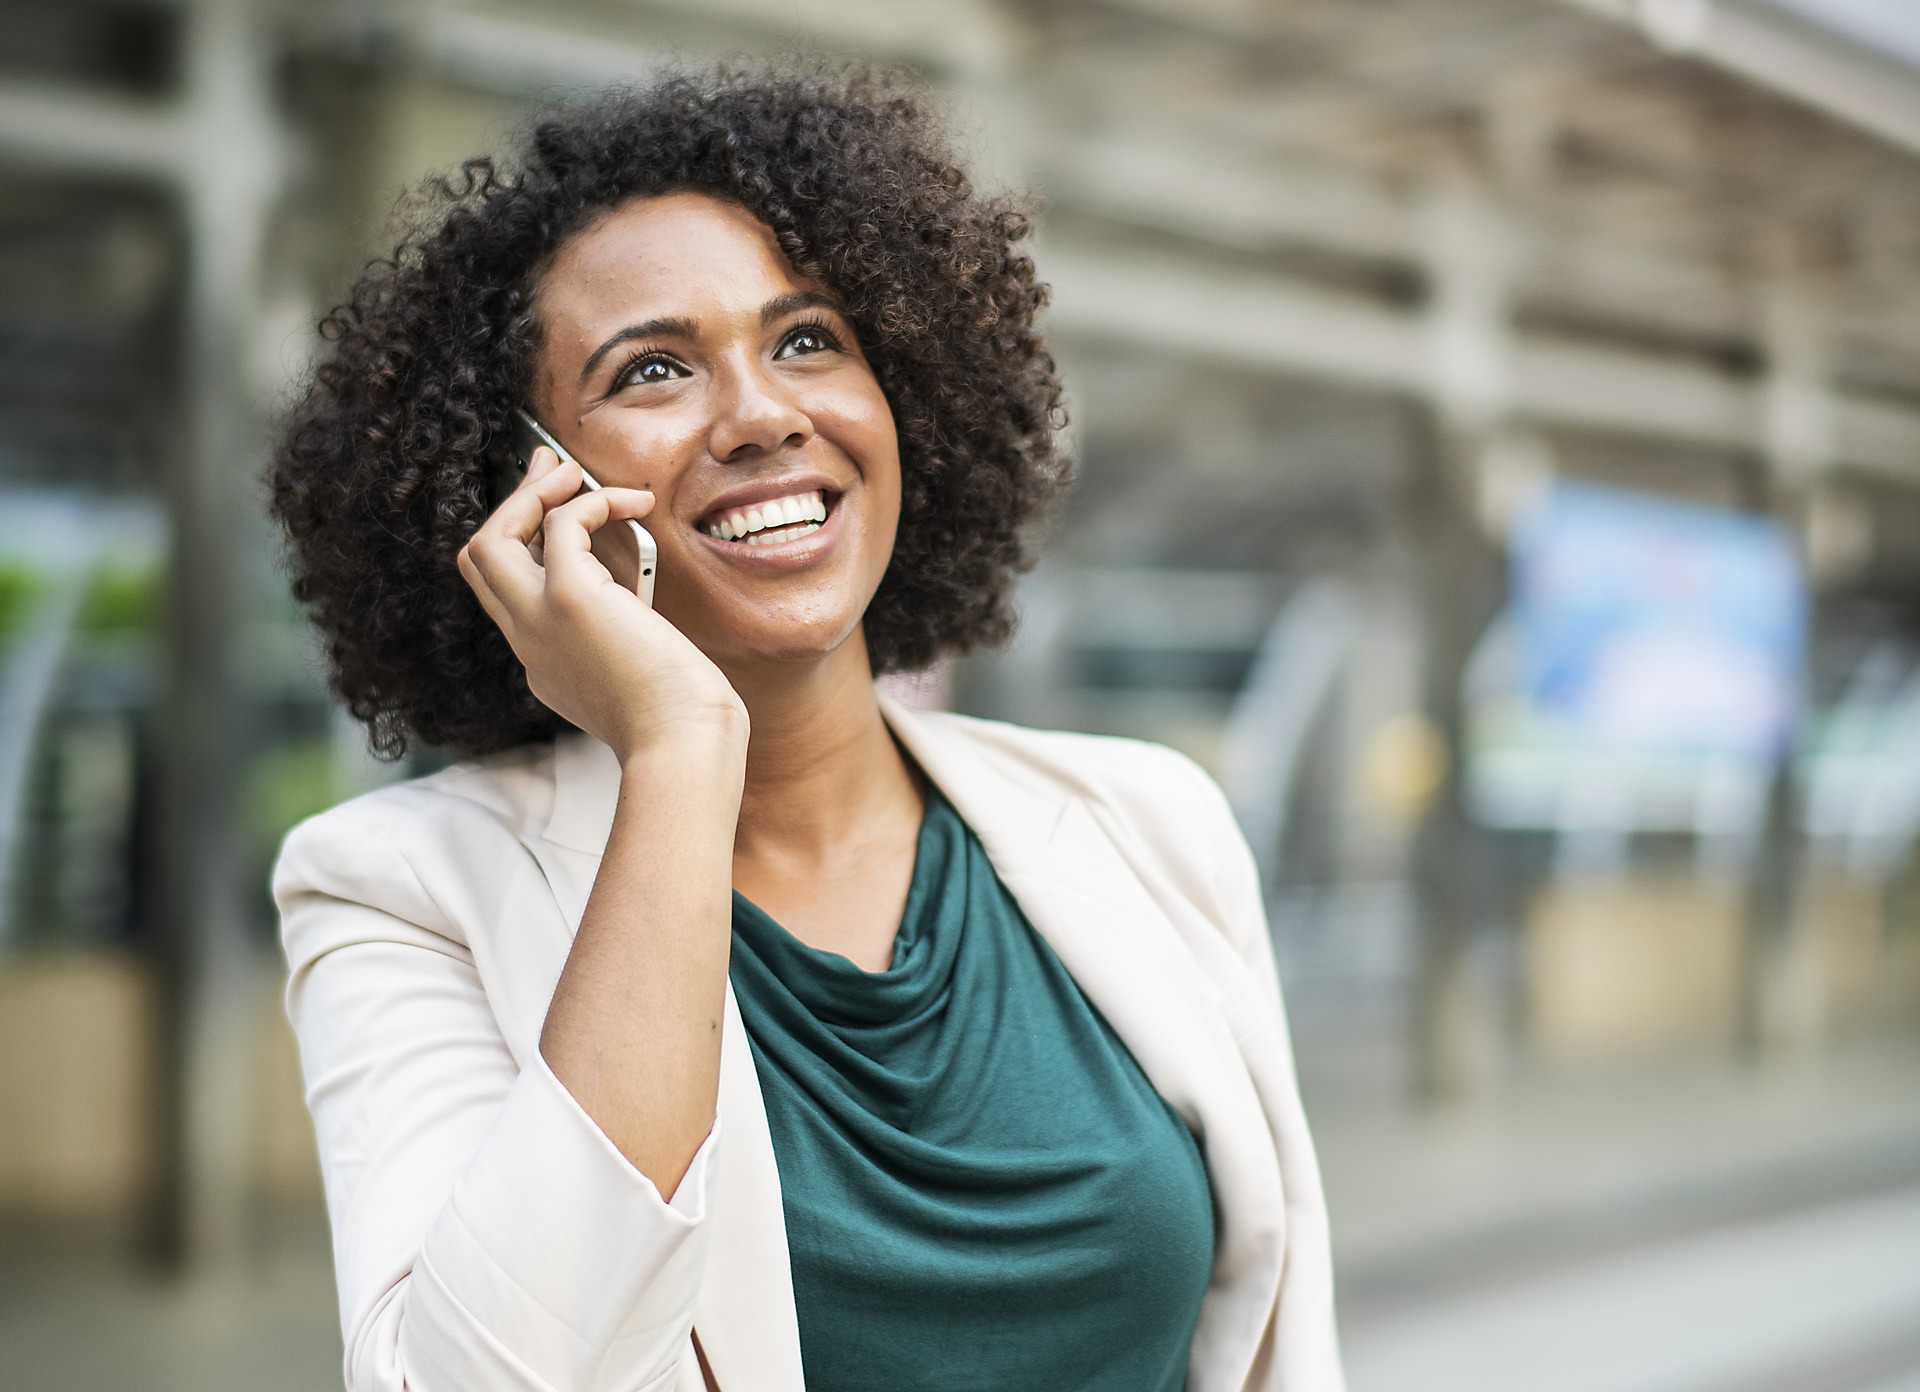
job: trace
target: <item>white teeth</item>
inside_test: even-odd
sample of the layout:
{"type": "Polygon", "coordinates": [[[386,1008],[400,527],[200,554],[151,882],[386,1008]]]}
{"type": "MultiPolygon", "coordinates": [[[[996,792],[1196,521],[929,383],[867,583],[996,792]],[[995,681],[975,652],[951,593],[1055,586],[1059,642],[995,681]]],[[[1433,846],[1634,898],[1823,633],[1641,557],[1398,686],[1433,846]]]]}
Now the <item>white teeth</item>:
{"type": "Polygon", "coordinates": [[[744,540],[749,544],[757,544],[757,532],[802,522],[824,523],[828,512],[823,493],[817,490],[809,493],[773,500],[742,510],[734,510],[715,521],[702,525],[702,531],[725,540],[744,540]]]}
{"type": "Polygon", "coordinates": [[[746,538],[745,545],[756,546],[764,544],[772,545],[779,544],[797,537],[808,535],[813,531],[818,530],[821,524],[816,522],[810,522],[804,530],[794,533],[789,536],[769,537],[761,533],[757,533],[746,538]]]}

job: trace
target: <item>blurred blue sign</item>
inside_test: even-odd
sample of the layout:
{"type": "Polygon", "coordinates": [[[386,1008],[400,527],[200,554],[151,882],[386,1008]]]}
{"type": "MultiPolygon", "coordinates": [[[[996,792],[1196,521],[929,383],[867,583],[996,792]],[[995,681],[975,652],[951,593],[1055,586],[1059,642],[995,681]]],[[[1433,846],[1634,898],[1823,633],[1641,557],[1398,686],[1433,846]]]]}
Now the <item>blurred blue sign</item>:
{"type": "Polygon", "coordinates": [[[1791,537],[1777,521],[1585,484],[1557,483],[1516,524],[1512,541],[1515,598],[1530,692],[1537,716],[1558,727],[1573,744],[1651,753],[1730,753],[1765,758],[1778,754],[1795,718],[1806,622],[1806,592],[1791,537]]]}

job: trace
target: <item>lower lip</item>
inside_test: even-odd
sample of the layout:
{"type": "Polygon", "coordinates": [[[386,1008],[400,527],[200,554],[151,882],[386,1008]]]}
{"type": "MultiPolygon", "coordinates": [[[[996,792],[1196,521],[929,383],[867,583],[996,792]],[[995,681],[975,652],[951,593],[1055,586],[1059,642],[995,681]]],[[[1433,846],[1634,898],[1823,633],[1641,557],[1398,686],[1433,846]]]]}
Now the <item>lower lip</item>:
{"type": "Polygon", "coordinates": [[[830,506],[827,518],[818,528],[802,537],[780,543],[751,545],[743,541],[728,541],[715,537],[696,527],[695,532],[703,542],[730,562],[748,570],[768,574],[783,574],[807,568],[824,560],[837,544],[847,497],[843,494],[830,506]]]}

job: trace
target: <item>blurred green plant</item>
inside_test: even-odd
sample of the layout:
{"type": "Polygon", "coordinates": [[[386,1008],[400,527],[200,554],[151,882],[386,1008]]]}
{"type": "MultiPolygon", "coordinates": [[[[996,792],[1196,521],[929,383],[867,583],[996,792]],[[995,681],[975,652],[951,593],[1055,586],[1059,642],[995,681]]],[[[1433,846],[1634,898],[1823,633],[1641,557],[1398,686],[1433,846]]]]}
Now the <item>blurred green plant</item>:
{"type": "Polygon", "coordinates": [[[26,614],[42,585],[41,577],[30,567],[16,563],[0,565],[0,635],[11,633],[24,623],[26,614]]]}
{"type": "MultiPolygon", "coordinates": [[[[86,635],[156,630],[164,618],[165,574],[161,567],[143,561],[110,561],[100,566],[90,578],[77,621],[77,628],[86,635]]],[[[33,607],[47,589],[47,580],[42,571],[29,563],[15,562],[0,564],[0,635],[13,632],[24,626],[33,607]]]]}
{"type": "Polygon", "coordinates": [[[248,768],[240,804],[246,837],[260,848],[276,848],[285,832],[300,821],[333,805],[342,796],[330,743],[324,738],[312,738],[275,746],[258,754],[248,768]]]}
{"type": "Polygon", "coordinates": [[[96,571],[82,608],[78,626],[83,632],[92,633],[156,629],[162,624],[165,601],[165,572],[160,566],[110,560],[96,571]]]}

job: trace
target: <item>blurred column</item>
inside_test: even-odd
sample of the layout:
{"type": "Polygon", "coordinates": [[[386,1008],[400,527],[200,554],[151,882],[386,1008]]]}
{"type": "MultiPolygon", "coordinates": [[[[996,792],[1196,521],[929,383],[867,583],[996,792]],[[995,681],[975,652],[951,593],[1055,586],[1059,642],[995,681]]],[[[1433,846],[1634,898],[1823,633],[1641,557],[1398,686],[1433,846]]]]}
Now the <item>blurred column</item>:
{"type": "Polygon", "coordinates": [[[1830,307],[1814,251],[1796,230],[1776,225],[1765,232],[1758,253],[1760,322],[1767,363],[1760,400],[1764,473],[1751,505],[1781,519],[1800,548],[1808,593],[1808,617],[1795,716],[1771,780],[1748,904],[1740,997],[1739,1040],[1743,1055],[1756,1060],[1780,1045],[1809,1042],[1818,1027],[1817,1010],[1806,1008],[1818,990],[1817,953],[1792,951],[1796,932],[1816,932],[1818,924],[1796,923],[1804,855],[1803,792],[1795,778],[1795,754],[1812,711],[1811,671],[1816,607],[1813,603],[1814,576],[1805,545],[1812,494],[1836,454],[1830,307]]]}
{"type": "Polygon", "coordinates": [[[159,920],[161,949],[160,1154],[148,1236],[151,1253],[169,1265],[231,1258],[245,1244],[253,1185],[253,1024],[263,963],[247,929],[237,847],[237,789],[251,728],[236,661],[241,557],[258,530],[255,473],[263,433],[246,369],[264,232],[285,155],[267,85],[268,54],[254,22],[261,8],[244,0],[197,0],[184,11],[184,147],[175,153],[188,244],[182,444],[167,480],[171,538],[160,788],[159,920]]]}
{"type": "Polygon", "coordinates": [[[1464,157],[1437,175],[1423,199],[1423,226],[1430,287],[1427,327],[1433,408],[1425,458],[1416,458],[1401,510],[1411,548],[1413,597],[1422,644],[1421,696],[1424,716],[1448,753],[1444,774],[1414,836],[1413,875],[1420,952],[1411,1020],[1412,1076],[1417,1096],[1429,1101],[1459,1097],[1473,1090],[1485,1072],[1493,1011],[1475,995],[1468,965],[1480,901],[1476,881],[1477,836],[1465,807],[1465,722],[1460,681],[1474,644],[1490,615],[1498,582],[1497,562],[1480,527],[1476,503],[1481,458],[1503,430],[1509,410],[1512,348],[1508,326],[1509,236],[1506,219],[1471,162],[1464,157]]]}

